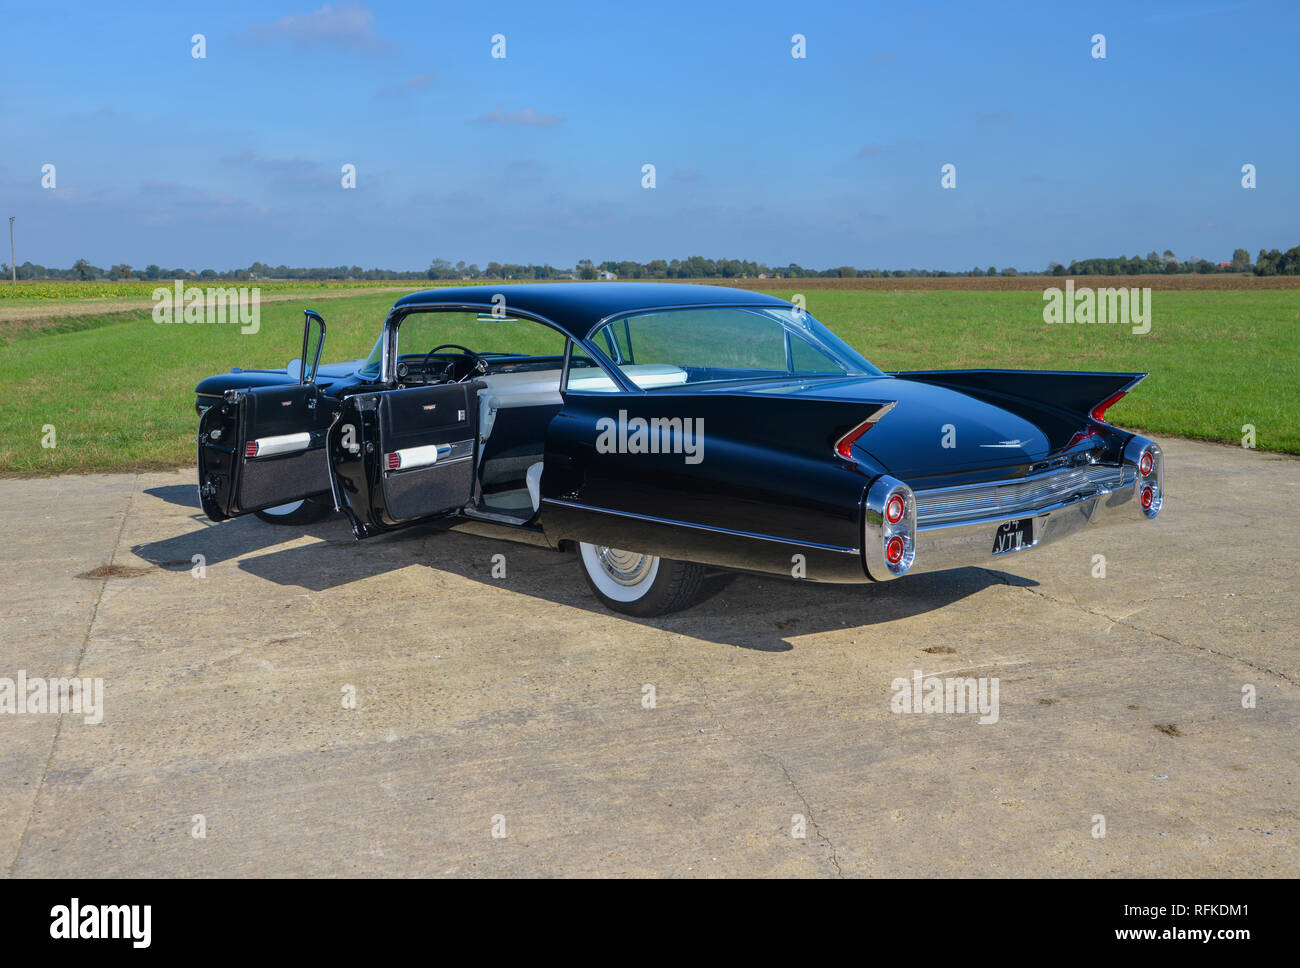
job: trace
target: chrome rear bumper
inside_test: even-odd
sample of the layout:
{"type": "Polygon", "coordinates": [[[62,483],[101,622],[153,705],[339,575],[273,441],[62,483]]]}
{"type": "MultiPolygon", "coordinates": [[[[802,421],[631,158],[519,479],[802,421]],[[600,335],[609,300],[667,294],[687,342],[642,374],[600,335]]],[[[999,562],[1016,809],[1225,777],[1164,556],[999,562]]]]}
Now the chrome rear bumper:
{"type": "Polygon", "coordinates": [[[908,573],[919,573],[1008,561],[1015,556],[1068,536],[1092,525],[1135,523],[1144,519],[1139,506],[1136,477],[1115,489],[1078,497],[1041,510],[961,524],[919,524],[916,544],[916,560],[908,573]],[[992,554],[995,538],[1001,524],[1027,518],[1032,519],[1034,542],[1012,551],[992,554]]]}
{"type": "Polygon", "coordinates": [[[1096,464],[1048,472],[1029,478],[910,493],[916,509],[910,521],[905,518],[895,530],[904,528],[907,548],[906,568],[891,567],[881,551],[891,534],[890,525],[882,519],[879,495],[905,490],[907,486],[886,477],[870,489],[866,508],[864,543],[868,572],[875,580],[886,580],[908,574],[1001,563],[1092,526],[1135,523],[1156,517],[1163,503],[1163,458],[1157,444],[1145,438],[1135,436],[1126,447],[1120,464],[1096,464]],[[1032,542],[994,555],[995,539],[1001,526],[1032,520],[1032,542]],[[1149,450],[1153,458],[1150,470],[1142,474],[1143,456],[1149,450]],[[1143,507],[1142,492],[1149,491],[1151,507],[1143,507]]]}

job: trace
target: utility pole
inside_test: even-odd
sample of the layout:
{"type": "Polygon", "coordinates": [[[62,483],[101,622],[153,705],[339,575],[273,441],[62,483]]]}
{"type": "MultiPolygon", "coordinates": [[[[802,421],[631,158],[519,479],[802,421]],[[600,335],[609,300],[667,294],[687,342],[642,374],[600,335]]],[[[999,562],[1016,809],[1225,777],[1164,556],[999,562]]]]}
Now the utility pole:
{"type": "Polygon", "coordinates": [[[14,261],[14,225],[15,217],[9,217],[11,240],[11,287],[16,287],[16,267],[14,261]]]}

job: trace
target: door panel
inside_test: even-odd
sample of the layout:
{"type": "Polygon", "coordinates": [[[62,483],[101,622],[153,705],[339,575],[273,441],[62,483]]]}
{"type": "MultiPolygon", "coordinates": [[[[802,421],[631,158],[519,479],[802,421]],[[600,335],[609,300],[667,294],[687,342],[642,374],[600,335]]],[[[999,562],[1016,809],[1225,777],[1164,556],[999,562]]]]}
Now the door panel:
{"type": "Polygon", "coordinates": [[[401,527],[465,507],[474,499],[477,447],[478,391],[484,384],[477,382],[410,388],[358,395],[348,399],[330,435],[329,448],[336,478],[358,538],[401,527]]]}
{"type": "Polygon", "coordinates": [[[860,468],[832,456],[835,439],[860,418],[861,405],[737,394],[658,393],[642,394],[569,394],[547,433],[540,522],[549,541],[583,541],[676,559],[790,576],[795,554],[803,556],[809,580],[862,581],[860,504],[869,479],[860,468]],[[660,420],[693,430],[690,446],[654,448],[608,447],[608,428],[635,421],[652,428],[660,420]]]}
{"type": "Polygon", "coordinates": [[[434,463],[384,472],[383,477],[384,500],[389,515],[397,522],[408,521],[432,514],[462,507],[470,501],[473,495],[474,467],[474,442],[472,438],[433,446],[427,458],[421,453],[425,448],[406,448],[402,454],[416,453],[421,461],[431,459],[434,463]]]}
{"type": "Polygon", "coordinates": [[[266,387],[227,392],[222,402],[209,408],[200,419],[198,457],[200,497],[206,514],[216,521],[330,491],[330,472],[324,443],[332,412],[316,386],[309,383],[266,387]]]}

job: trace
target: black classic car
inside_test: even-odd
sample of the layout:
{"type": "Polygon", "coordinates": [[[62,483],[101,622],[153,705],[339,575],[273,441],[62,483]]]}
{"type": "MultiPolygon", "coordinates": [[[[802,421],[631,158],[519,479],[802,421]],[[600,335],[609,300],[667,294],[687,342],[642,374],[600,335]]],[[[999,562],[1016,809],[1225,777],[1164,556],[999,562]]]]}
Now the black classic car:
{"type": "Polygon", "coordinates": [[[1104,413],[1146,374],[991,370],[882,372],[801,308],[768,295],[720,287],[637,283],[558,283],[435,289],[406,296],[393,305],[369,358],[322,367],[325,320],[307,311],[302,356],[281,370],[235,370],[199,383],[198,483],[203,509],[214,522],[251,512],[268,521],[300,525],[335,511],[345,513],[358,539],[441,518],[445,526],[578,553],[594,593],[610,608],[636,615],[661,614],[690,606],[710,571],[736,570],[827,582],[884,582],[912,573],[999,562],[1092,525],[1144,522],[1160,513],[1164,492],[1162,449],[1154,442],[1109,425],[1104,413]]]}

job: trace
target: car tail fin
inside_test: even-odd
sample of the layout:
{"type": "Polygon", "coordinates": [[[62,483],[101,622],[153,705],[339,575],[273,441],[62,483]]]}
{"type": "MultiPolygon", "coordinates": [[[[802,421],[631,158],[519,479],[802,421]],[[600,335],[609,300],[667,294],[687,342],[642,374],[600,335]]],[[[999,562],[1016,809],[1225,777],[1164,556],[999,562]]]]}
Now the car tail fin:
{"type": "Polygon", "coordinates": [[[868,431],[896,405],[896,400],[877,406],[867,418],[856,425],[836,441],[834,450],[839,456],[847,460],[853,460],[852,449],[853,444],[864,434],[868,431]]]}
{"type": "Polygon", "coordinates": [[[890,374],[899,378],[940,385],[1002,406],[1009,400],[1023,401],[1070,416],[1104,422],[1105,412],[1146,377],[1145,373],[1002,370],[935,370],[931,371],[901,371],[890,374]]]}

